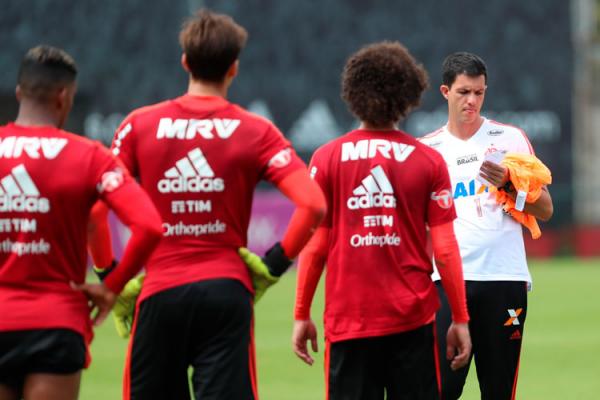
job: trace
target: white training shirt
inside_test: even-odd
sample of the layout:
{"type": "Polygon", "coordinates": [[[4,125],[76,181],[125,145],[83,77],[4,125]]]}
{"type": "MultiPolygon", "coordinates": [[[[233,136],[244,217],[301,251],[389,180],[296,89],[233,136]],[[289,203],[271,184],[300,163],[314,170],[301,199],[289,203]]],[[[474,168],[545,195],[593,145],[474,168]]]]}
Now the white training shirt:
{"type": "MultiPolygon", "coordinates": [[[[451,180],[457,218],[453,223],[463,263],[464,279],[475,281],[525,281],[531,284],[531,277],[528,270],[521,226],[496,203],[494,193],[490,193],[487,187],[476,179],[481,165],[486,154],[496,151],[518,153],[535,154],[525,134],[521,129],[484,118],[482,125],[474,135],[467,140],[458,139],[449,132],[446,125],[419,140],[441,153],[447,164],[451,180]]],[[[435,281],[440,279],[437,269],[432,276],[435,281]]]]}

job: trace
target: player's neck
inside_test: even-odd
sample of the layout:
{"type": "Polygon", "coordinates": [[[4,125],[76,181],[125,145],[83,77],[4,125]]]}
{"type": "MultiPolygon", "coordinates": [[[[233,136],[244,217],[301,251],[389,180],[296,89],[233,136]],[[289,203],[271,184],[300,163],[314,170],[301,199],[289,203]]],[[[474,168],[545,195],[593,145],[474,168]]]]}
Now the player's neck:
{"type": "Polygon", "coordinates": [[[187,92],[189,95],[198,96],[215,96],[225,98],[227,98],[228,87],[229,85],[225,82],[217,83],[194,80],[190,79],[187,92]]]}
{"type": "Polygon", "coordinates": [[[454,136],[462,140],[467,140],[471,138],[480,128],[484,121],[483,117],[480,116],[472,122],[463,122],[454,120],[450,118],[448,122],[447,128],[450,133],[454,136]]]}
{"type": "Polygon", "coordinates": [[[378,131],[386,131],[397,130],[397,128],[396,124],[392,123],[387,124],[379,126],[370,123],[365,121],[361,121],[361,125],[360,123],[359,129],[363,130],[378,131]]]}
{"type": "Polygon", "coordinates": [[[14,124],[22,126],[52,126],[60,128],[62,124],[60,116],[52,110],[50,110],[48,106],[34,102],[22,100],[20,104],[18,114],[14,124]]]}

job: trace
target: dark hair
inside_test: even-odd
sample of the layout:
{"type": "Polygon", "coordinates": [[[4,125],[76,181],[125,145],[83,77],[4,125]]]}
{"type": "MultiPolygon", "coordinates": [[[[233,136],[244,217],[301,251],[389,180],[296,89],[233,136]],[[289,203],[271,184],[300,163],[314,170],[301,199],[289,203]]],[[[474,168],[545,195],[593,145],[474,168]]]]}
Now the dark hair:
{"type": "Polygon", "coordinates": [[[247,32],[230,17],[223,14],[218,14],[202,9],[196,15],[185,22],[179,35],[179,42],[186,56],[192,77],[196,79],[214,82],[219,82],[224,79],[228,69],[237,59],[247,40],[247,32]]]}
{"type": "Polygon", "coordinates": [[[72,57],[61,49],[45,45],[40,45],[29,50],[24,57],[22,61],[19,69],[17,81],[23,95],[41,102],[45,102],[57,89],[74,83],[77,75],[77,67],[72,57]]]}
{"type": "Polygon", "coordinates": [[[415,60],[404,46],[398,42],[386,41],[365,46],[350,57],[346,63],[342,76],[342,98],[347,104],[351,112],[361,120],[377,126],[382,126],[390,123],[396,123],[414,107],[419,106],[422,93],[428,86],[428,78],[425,69],[419,64],[415,60]]]}
{"type": "Polygon", "coordinates": [[[450,87],[455,82],[457,75],[464,74],[470,77],[477,77],[483,75],[487,84],[487,70],[485,62],[478,56],[474,54],[466,52],[457,52],[447,56],[442,65],[442,83],[450,87]]]}

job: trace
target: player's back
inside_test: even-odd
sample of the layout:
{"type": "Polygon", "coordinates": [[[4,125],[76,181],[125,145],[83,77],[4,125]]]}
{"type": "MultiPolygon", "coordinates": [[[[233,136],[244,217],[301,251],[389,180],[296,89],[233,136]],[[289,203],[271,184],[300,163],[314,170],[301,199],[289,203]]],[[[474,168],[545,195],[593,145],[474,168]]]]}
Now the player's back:
{"type": "Polygon", "coordinates": [[[330,335],[339,335],[339,340],[360,336],[366,330],[376,334],[382,334],[410,329],[420,325],[432,315],[437,305],[437,300],[430,276],[432,269],[426,250],[426,224],[451,221],[454,217],[453,211],[447,214],[452,204],[449,197],[444,197],[443,191],[450,188],[442,158],[435,152],[405,133],[398,131],[377,131],[355,130],[324,146],[316,152],[311,165],[311,172],[324,189],[328,202],[328,206],[331,228],[330,249],[327,262],[327,313],[331,328],[330,335]],[[447,208],[431,205],[441,196],[448,201],[447,208]],[[369,327],[360,327],[361,322],[368,323],[369,327]],[[353,292],[352,299],[348,298],[346,292],[353,292]],[[445,182],[439,175],[446,176],[445,182]]]}
{"type": "MultiPolygon", "coordinates": [[[[100,167],[107,167],[112,157],[100,144],[52,127],[24,127],[12,124],[0,128],[0,230],[1,234],[0,248],[0,329],[24,329],[28,327],[38,327],[74,324],[71,318],[86,318],[89,312],[86,297],[70,288],[70,282],[84,282],[86,272],[86,231],[90,209],[99,196],[97,184],[101,180],[100,167]]],[[[83,327],[89,324],[84,319],[73,325],[83,327]]]]}
{"type": "Polygon", "coordinates": [[[302,165],[280,132],[270,122],[218,97],[185,96],[137,110],[127,117],[116,134],[113,149],[134,175],[138,176],[141,184],[151,197],[163,220],[163,239],[148,263],[148,272],[143,297],[167,287],[202,279],[223,278],[237,279],[251,287],[247,271],[237,254],[237,248],[246,245],[253,193],[258,182],[263,179],[276,183],[292,169],[302,165]]]}

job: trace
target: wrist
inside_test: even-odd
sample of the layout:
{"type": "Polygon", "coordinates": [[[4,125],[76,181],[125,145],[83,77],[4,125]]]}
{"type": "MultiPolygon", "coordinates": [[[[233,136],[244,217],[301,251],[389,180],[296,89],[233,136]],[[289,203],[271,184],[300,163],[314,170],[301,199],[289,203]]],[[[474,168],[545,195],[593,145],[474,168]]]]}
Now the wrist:
{"type": "Polygon", "coordinates": [[[514,186],[510,180],[508,180],[500,189],[506,192],[507,193],[511,193],[516,191],[514,186]]]}
{"type": "Polygon", "coordinates": [[[110,265],[103,267],[93,266],[94,271],[100,280],[100,281],[104,281],[109,274],[115,269],[118,263],[117,260],[113,259],[110,265]]]}
{"type": "Polygon", "coordinates": [[[267,267],[270,274],[274,277],[280,277],[289,267],[293,262],[286,256],[283,248],[278,241],[266,254],[263,258],[263,262],[267,267]]]}

